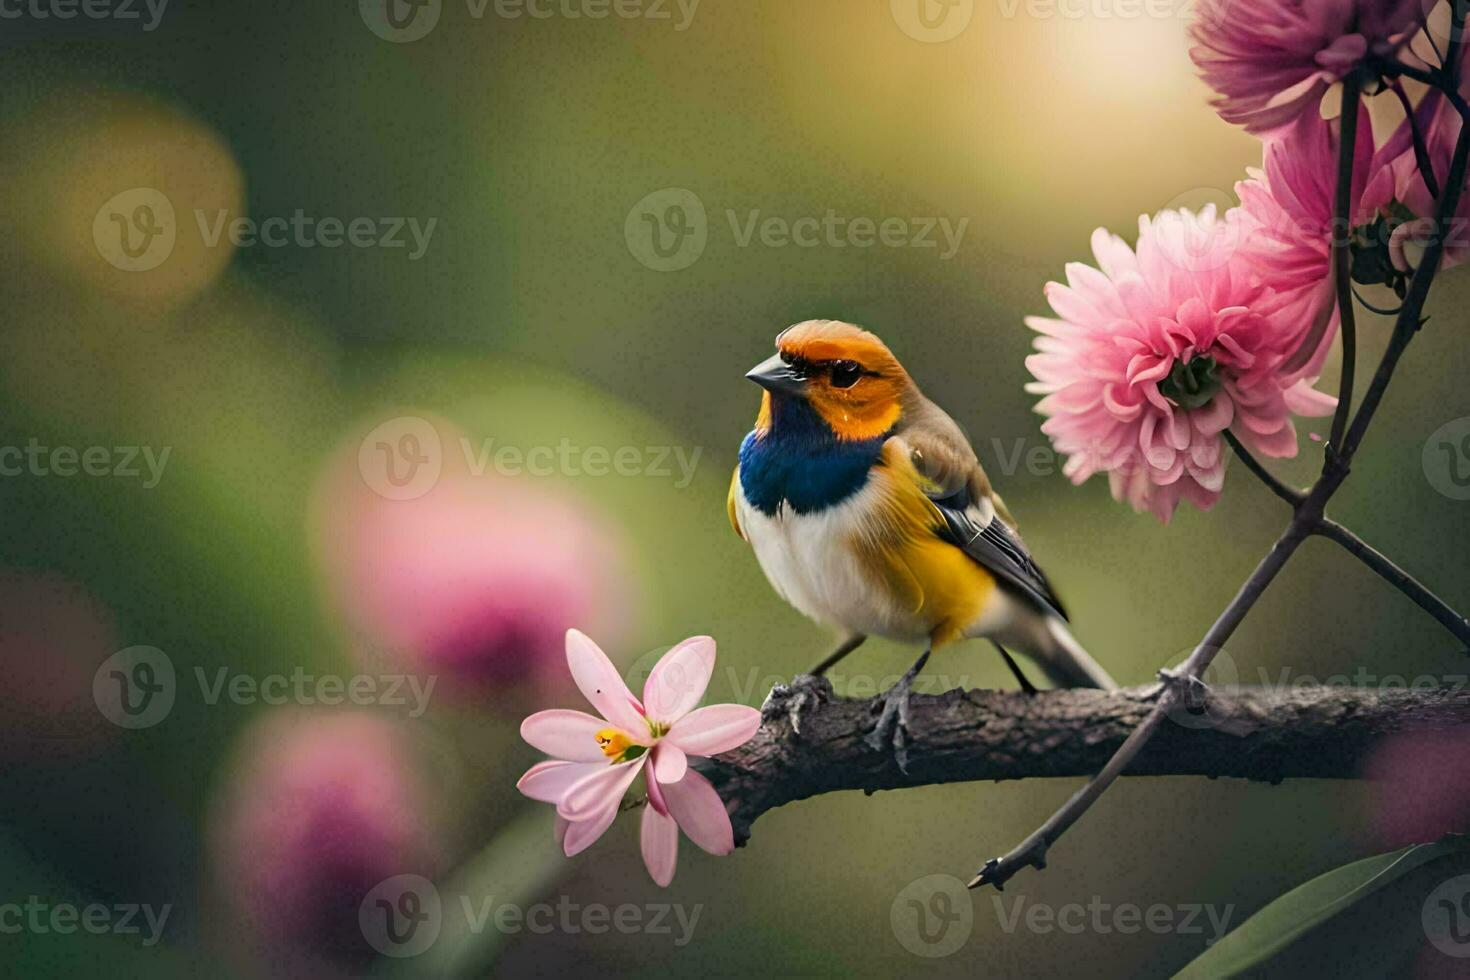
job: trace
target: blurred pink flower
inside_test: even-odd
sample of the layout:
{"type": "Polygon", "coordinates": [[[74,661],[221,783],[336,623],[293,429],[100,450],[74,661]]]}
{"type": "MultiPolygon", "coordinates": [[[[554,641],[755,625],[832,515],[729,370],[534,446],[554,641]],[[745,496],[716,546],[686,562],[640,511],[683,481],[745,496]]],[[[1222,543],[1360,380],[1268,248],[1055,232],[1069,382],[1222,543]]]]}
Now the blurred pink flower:
{"type": "Polygon", "coordinates": [[[297,708],[268,716],[248,732],[229,771],[229,784],[213,809],[210,840],[216,886],[244,927],[257,960],[306,974],[306,962],[317,961],[343,966],[361,965],[372,953],[359,928],[359,904],[376,885],[393,876],[412,873],[432,877],[438,862],[437,840],[425,816],[428,806],[400,728],[391,722],[367,714],[348,712],[316,713],[297,708]]]}
{"type": "Polygon", "coordinates": [[[329,473],[318,492],[318,546],[331,600],[358,638],[370,649],[384,650],[414,670],[441,676],[439,690],[451,696],[486,696],[529,683],[550,692],[565,681],[560,666],[563,633],[572,623],[587,623],[617,638],[629,634],[635,613],[635,579],[625,555],[624,541],[607,520],[545,480],[445,472],[431,491],[413,500],[381,498],[363,483],[350,459],[346,465],[329,473]]]}
{"type": "Polygon", "coordinates": [[[749,740],[760,726],[759,710],[734,703],[695,708],[708,686],[715,662],[715,641],[704,636],[690,638],[670,649],[653,668],[645,682],[643,702],[633,696],[614,665],[591,639],[573,628],[566,635],[566,658],[577,686],[602,717],[558,708],[533,714],[522,723],[521,736],[534,747],[556,758],[536,764],[516,784],[528,798],[557,805],[557,836],[567,856],[573,856],[597,841],[616,817],[624,793],[651,760],[652,770],[647,779],[648,803],[642,815],[641,850],[650,875],[661,887],[669,884],[675,872],[679,830],[710,854],[725,855],[734,849],[732,825],[724,805],[709,781],[688,766],[688,755],[707,756],[731,750],[749,740]]]}
{"type": "Polygon", "coordinates": [[[1410,732],[1388,738],[1376,748],[1365,767],[1364,777],[1370,781],[1372,808],[1370,823],[1376,842],[1388,849],[1436,839],[1449,832],[1463,833],[1470,824],[1470,768],[1464,763],[1470,751],[1470,729],[1410,732]]]}
{"type": "Polygon", "coordinates": [[[1262,284],[1252,265],[1240,256],[1240,242],[1256,230],[1249,216],[1236,209],[1219,218],[1209,206],[1198,214],[1182,210],[1141,218],[1137,252],[1101,228],[1091,241],[1101,271],[1078,262],[1067,265],[1068,284],[1049,283],[1045,293],[1058,318],[1028,317],[1026,323],[1040,334],[1026,365],[1036,379],[1026,390],[1043,395],[1036,410],[1048,417],[1042,428],[1067,460],[1063,470],[1075,484],[1102,470],[1108,472],[1113,497],[1168,521],[1182,498],[1205,510],[1219,498],[1228,456],[1221,433],[1228,428],[1248,447],[1267,456],[1293,456],[1298,442],[1290,414],[1321,415],[1330,412],[1335,401],[1282,369],[1300,336],[1300,325],[1286,317],[1282,297],[1262,284]]]}
{"type": "Polygon", "coordinates": [[[1424,0],[1202,0],[1190,34],[1197,45],[1190,52],[1206,83],[1219,94],[1214,104],[1222,118],[1259,134],[1284,126],[1304,114],[1318,112],[1323,93],[1370,54],[1391,54],[1419,29],[1432,2],[1424,0]]]}
{"type": "MultiPolygon", "coordinates": [[[[1269,287],[1283,294],[1282,323],[1299,325],[1299,338],[1291,341],[1295,351],[1282,368],[1316,377],[1336,335],[1337,316],[1331,248],[1334,237],[1335,204],[1341,120],[1324,120],[1317,112],[1303,114],[1276,138],[1265,143],[1263,170],[1251,170],[1249,179],[1236,184],[1242,210],[1252,219],[1253,232],[1244,239],[1242,253],[1269,287]]],[[[1389,161],[1375,158],[1372,123],[1366,107],[1360,109],[1356,134],[1350,226],[1354,228],[1369,223],[1394,197],[1394,177],[1389,161]]]]}

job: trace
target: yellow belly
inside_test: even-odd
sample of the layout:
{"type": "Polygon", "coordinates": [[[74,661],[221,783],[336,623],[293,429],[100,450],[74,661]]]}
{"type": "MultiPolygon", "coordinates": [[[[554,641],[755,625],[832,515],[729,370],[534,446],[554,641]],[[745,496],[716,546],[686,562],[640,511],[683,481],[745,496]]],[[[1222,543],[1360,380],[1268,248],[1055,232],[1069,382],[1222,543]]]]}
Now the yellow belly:
{"type": "Polygon", "coordinates": [[[938,536],[944,519],[924,493],[905,454],[885,450],[882,472],[874,474],[881,482],[883,500],[872,527],[855,537],[853,545],[870,572],[896,594],[923,626],[935,647],[963,638],[966,628],[977,620],[996,591],[995,577],[958,547],[938,536]]]}

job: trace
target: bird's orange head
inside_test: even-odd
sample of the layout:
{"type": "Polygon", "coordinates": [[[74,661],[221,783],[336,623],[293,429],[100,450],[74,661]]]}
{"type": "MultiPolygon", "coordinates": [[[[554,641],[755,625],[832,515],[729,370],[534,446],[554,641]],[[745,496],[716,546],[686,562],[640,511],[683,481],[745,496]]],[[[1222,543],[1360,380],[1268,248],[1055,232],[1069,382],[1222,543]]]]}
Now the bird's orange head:
{"type": "Polygon", "coordinates": [[[903,395],[911,384],[908,375],[885,344],[876,335],[852,324],[831,320],[810,320],[790,326],[776,338],[777,354],[753,368],[746,376],[766,389],[756,430],[769,431],[782,402],[793,399],[804,400],[841,440],[864,440],[879,436],[891,429],[901,416],[903,395]]]}

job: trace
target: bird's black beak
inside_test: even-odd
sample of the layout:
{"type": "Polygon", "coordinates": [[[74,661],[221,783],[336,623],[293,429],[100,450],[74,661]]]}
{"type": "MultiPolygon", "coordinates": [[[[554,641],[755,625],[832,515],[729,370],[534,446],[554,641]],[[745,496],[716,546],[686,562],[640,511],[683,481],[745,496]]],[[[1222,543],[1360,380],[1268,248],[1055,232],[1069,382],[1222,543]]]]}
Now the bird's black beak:
{"type": "Polygon", "coordinates": [[[760,363],[747,373],[746,377],[774,394],[785,394],[804,397],[807,380],[805,375],[796,370],[777,354],[760,363]]]}

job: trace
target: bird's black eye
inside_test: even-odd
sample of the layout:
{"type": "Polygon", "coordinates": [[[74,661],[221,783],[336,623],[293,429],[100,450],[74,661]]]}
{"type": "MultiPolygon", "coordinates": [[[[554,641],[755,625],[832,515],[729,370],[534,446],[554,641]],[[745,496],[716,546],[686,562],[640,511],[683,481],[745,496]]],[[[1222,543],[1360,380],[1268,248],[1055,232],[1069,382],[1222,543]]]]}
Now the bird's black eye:
{"type": "Polygon", "coordinates": [[[849,388],[857,382],[863,373],[860,365],[854,361],[843,360],[832,363],[830,370],[830,378],[832,386],[836,388],[849,388]]]}

